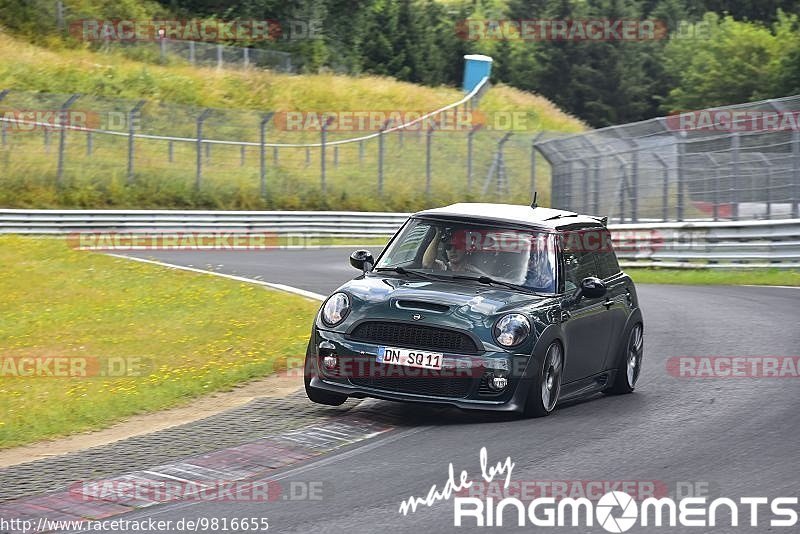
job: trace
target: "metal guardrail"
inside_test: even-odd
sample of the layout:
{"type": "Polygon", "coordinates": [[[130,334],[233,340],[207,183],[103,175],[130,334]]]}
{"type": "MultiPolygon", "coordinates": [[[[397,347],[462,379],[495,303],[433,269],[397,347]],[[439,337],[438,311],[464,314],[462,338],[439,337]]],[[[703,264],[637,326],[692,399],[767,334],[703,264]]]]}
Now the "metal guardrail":
{"type": "Polygon", "coordinates": [[[260,211],[105,210],[42,210],[2,209],[0,213],[0,233],[39,234],[59,234],[86,231],[102,231],[175,232],[183,231],[272,232],[281,235],[297,234],[342,237],[388,236],[394,233],[410,214],[371,212],[260,211]]]}
{"type": "Polygon", "coordinates": [[[617,224],[609,225],[618,255],[625,266],[701,268],[759,267],[800,268],[800,219],[766,221],[702,222],[631,224],[617,224]]]}
{"type": "MultiPolygon", "coordinates": [[[[81,232],[133,232],[150,233],[183,232],[229,232],[233,233],[266,232],[289,236],[365,237],[388,236],[394,233],[408,217],[408,213],[363,212],[261,211],[97,210],[41,210],[1,209],[0,214],[0,234],[60,235],[81,232]]],[[[624,266],[649,266],[695,268],[756,267],[800,268],[800,218],[787,220],[719,222],[705,221],[673,223],[619,224],[609,225],[618,255],[624,266]]]]}

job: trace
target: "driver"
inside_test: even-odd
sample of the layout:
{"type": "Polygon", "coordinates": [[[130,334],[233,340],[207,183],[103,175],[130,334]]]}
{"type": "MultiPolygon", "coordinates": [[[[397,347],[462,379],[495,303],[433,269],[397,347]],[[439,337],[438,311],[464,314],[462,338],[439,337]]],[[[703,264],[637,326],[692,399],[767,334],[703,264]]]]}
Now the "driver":
{"type": "Polygon", "coordinates": [[[532,288],[536,291],[546,292],[551,293],[555,291],[554,282],[555,280],[552,266],[550,263],[545,243],[539,240],[531,251],[531,253],[525,285],[532,288]]]}
{"type": "Polygon", "coordinates": [[[463,234],[463,232],[448,232],[442,239],[441,228],[436,227],[433,239],[426,249],[422,260],[423,268],[459,272],[470,272],[474,271],[470,262],[469,254],[466,249],[466,240],[457,238],[459,234],[463,234]],[[436,258],[440,241],[444,241],[447,258],[447,262],[436,258]]]}

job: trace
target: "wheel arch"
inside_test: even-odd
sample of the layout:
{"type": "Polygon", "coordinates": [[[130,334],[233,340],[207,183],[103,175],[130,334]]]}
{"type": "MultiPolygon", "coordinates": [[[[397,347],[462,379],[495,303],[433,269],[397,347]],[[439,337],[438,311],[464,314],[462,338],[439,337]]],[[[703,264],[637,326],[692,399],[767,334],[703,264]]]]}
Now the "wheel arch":
{"type": "Polygon", "coordinates": [[[560,344],[562,351],[563,365],[566,366],[567,358],[567,345],[565,342],[565,336],[560,324],[556,323],[546,327],[535,343],[529,360],[520,383],[520,387],[525,387],[524,397],[520,399],[522,402],[522,407],[526,405],[533,386],[538,376],[538,372],[542,365],[548,348],[554,340],[560,344]]]}
{"type": "Polygon", "coordinates": [[[625,322],[616,339],[612,340],[610,349],[607,353],[603,365],[603,371],[609,371],[615,369],[618,363],[620,352],[627,342],[627,339],[632,327],[637,323],[641,323],[644,329],[644,323],[642,314],[640,308],[636,307],[631,310],[627,317],[625,322]]]}

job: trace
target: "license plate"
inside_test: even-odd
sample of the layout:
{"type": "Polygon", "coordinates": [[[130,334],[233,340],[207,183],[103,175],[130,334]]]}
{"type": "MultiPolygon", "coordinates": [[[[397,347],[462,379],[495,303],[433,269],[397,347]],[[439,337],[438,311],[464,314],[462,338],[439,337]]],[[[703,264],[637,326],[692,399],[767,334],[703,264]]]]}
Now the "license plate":
{"type": "Polygon", "coordinates": [[[376,362],[390,365],[401,365],[411,367],[436,370],[441,370],[443,361],[443,354],[416,350],[388,347],[379,347],[376,362]]]}

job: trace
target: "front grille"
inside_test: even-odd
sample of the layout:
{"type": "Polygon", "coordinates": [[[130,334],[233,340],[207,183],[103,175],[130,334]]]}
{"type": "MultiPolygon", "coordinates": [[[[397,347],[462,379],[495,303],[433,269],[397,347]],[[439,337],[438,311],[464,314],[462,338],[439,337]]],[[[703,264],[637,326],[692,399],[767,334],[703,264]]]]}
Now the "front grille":
{"type": "Polygon", "coordinates": [[[420,325],[395,322],[375,321],[368,321],[358,325],[349,336],[351,339],[375,343],[458,353],[475,353],[479,350],[474,342],[467,334],[442,328],[420,325]]]}
{"type": "Polygon", "coordinates": [[[390,391],[440,397],[463,398],[467,396],[472,382],[471,378],[440,378],[429,376],[425,377],[365,377],[351,378],[350,381],[355,385],[390,391]]]}

